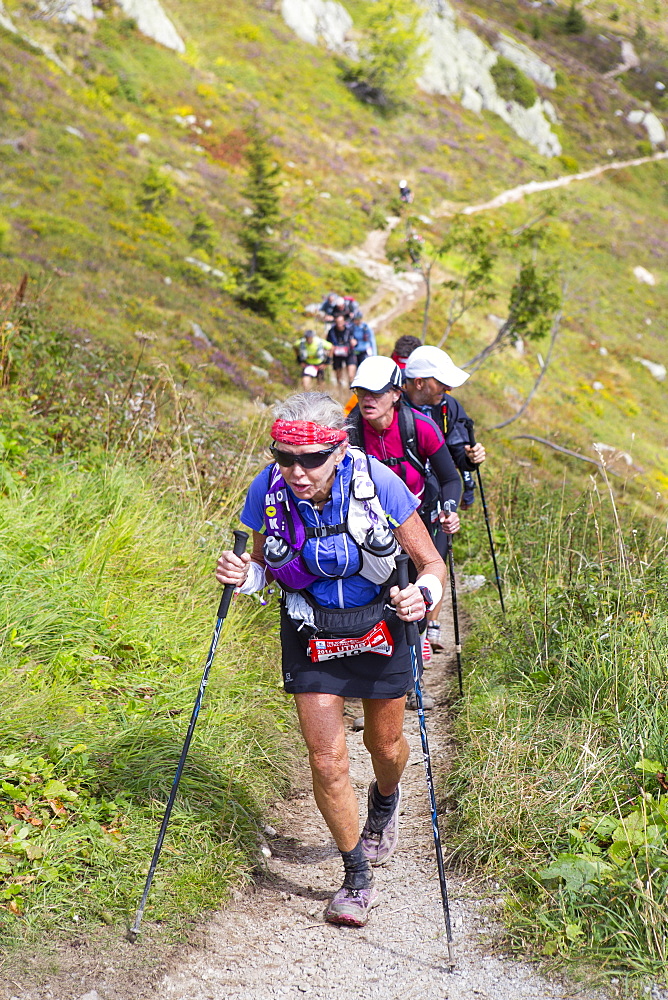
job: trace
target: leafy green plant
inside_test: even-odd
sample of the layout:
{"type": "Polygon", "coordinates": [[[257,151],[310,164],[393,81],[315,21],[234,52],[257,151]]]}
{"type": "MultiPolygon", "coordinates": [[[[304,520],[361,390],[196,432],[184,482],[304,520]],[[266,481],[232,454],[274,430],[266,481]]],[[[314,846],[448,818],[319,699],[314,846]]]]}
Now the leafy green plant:
{"type": "Polygon", "coordinates": [[[418,75],[422,59],[420,51],[423,40],[419,28],[421,12],[414,0],[377,0],[372,5],[365,5],[364,17],[360,24],[359,61],[340,60],[341,74],[347,85],[360,101],[376,106],[380,111],[390,114],[395,112],[405,101],[407,91],[413,87],[413,79],[418,75]]]}
{"type": "Polygon", "coordinates": [[[532,81],[506,57],[499,55],[490,72],[500,95],[504,100],[516,102],[527,108],[532,107],[537,99],[537,91],[532,81]]]}
{"type": "Polygon", "coordinates": [[[666,957],[664,898],[668,883],[668,784],[663,763],[668,725],[665,672],[660,652],[668,636],[665,541],[650,519],[627,519],[597,487],[582,495],[549,496],[544,489],[530,499],[529,488],[513,476],[496,496],[503,534],[497,537],[506,571],[506,620],[494,608],[473,639],[469,700],[457,724],[463,747],[454,783],[459,799],[459,858],[485,862],[506,884],[509,896],[505,911],[515,941],[548,955],[578,954],[615,963],[615,967],[661,973],[666,957]]]}

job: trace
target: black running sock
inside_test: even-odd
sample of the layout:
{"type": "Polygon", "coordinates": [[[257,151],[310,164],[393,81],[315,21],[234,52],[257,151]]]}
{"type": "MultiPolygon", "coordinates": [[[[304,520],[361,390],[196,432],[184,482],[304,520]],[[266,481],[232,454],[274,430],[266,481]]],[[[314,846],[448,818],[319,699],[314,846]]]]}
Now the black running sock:
{"type": "Polygon", "coordinates": [[[373,878],[370,864],[364,853],[360,839],[354,849],[348,852],[340,851],[343,860],[345,875],[343,886],[350,889],[366,889],[372,884],[373,878]]]}
{"type": "Polygon", "coordinates": [[[372,831],[379,833],[383,830],[389,821],[395,809],[399,795],[398,787],[391,796],[384,796],[379,793],[377,782],[374,782],[371,797],[371,802],[368,815],[368,819],[369,825],[372,831]]]}

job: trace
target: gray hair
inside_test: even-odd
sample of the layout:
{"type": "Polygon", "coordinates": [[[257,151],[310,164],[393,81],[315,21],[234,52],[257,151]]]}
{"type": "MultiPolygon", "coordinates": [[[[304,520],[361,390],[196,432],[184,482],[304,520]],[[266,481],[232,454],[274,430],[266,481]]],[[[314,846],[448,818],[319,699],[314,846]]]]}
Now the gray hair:
{"type": "Polygon", "coordinates": [[[276,420],[304,420],[312,422],[324,427],[343,429],[346,424],[346,416],[342,405],[323,392],[302,392],[290,396],[274,405],[274,415],[276,420]]]}

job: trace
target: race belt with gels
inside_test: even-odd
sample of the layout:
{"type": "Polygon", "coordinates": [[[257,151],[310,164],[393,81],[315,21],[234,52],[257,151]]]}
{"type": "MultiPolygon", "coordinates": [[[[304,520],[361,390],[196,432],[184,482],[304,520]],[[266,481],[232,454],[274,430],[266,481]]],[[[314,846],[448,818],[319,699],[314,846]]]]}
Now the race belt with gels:
{"type": "Polygon", "coordinates": [[[358,637],[334,638],[310,638],[308,645],[308,653],[312,662],[319,662],[331,659],[358,655],[369,652],[391,657],[395,648],[387,623],[383,620],[374,625],[372,629],[362,636],[358,637]]]}

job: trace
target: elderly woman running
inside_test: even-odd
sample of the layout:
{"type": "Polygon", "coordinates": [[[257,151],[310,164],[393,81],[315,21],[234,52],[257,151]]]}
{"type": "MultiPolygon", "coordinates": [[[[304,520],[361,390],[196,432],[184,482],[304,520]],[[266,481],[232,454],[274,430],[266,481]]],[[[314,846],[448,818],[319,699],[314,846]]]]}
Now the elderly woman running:
{"type": "Polygon", "coordinates": [[[316,803],[341,853],[346,877],[326,909],[326,921],[357,927],[364,926],[377,899],[371,866],[387,863],[397,845],[401,777],[410,752],[403,731],[405,696],[412,678],[404,623],[422,621],[428,608],[441,597],[445,568],[416,510],[419,502],[391,470],[348,444],[343,408],[324,393],[301,393],[277,405],[271,433],[273,462],[252,481],[240,518],[254,532],[253,553],[238,557],[228,550],[219,559],[216,575],[221,584],[234,584],[241,593],[253,593],[273,577],[282,589],[280,634],[285,692],[294,694],[301,731],[308,748],[316,803]],[[350,779],[343,718],[344,698],[362,698],[365,718],[364,739],[376,777],[369,787],[367,818],[360,837],[357,800],[350,779]],[[396,554],[400,545],[419,569],[417,582],[400,591],[394,583],[396,554]]]}

